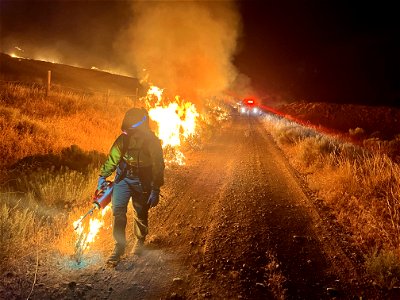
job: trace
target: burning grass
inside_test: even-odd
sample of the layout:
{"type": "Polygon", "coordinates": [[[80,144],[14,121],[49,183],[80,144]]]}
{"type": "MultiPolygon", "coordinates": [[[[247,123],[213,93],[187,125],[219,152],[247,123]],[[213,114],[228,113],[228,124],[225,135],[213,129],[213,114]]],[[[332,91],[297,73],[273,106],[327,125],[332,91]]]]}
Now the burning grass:
{"type": "Polygon", "coordinates": [[[284,149],[297,169],[306,176],[309,185],[334,213],[339,223],[351,233],[353,241],[365,254],[365,263],[366,269],[382,287],[390,288],[400,283],[400,255],[399,251],[400,247],[400,166],[382,151],[371,151],[371,147],[365,148],[341,141],[339,137],[323,135],[312,129],[303,127],[295,123],[272,116],[267,116],[265,124],[271,131],[278,144],[284,149]]]}

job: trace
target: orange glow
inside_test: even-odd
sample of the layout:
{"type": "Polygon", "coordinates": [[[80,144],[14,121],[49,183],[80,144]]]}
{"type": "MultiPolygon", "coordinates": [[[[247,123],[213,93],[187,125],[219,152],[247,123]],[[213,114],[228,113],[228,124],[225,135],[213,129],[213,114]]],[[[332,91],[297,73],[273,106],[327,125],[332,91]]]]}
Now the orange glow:
{"type": "Polygon", "coordinates": [[[88,230],[81,220],[83,216],[82,216],[77,220],[73,223],[73,227],[77,229],[75,231],[77,239],[77,242],[76,249],[77,247],[82,255],[89,248],[91,243],[93,243],[96,239],[96,237],[100,230],[104,225],[104,218],[106,214],[110,211],[111,207],[107,205],[101,212],[101,213],[96,215],[96,217],[92,215],[90,219],[89,218],[89,223],[88,230]]]}
{"type": "Polygon", "coordinates": [[[199,115],[194,104],[190,102],[182,100],[177,95],[173,101],[171,101],[167,104],[163,104],[164,100],[162,96],[164,90],[152,85],[147,93],[146,99],[146,103],[149,108],[149,117],[157,123],[157,136],[161,139],[163,148],[170,147],[172,148],[175,155],[174,159],[166,162],[182,165],[184,164],[185,157],[179,148],[182,142],[195,134],[196,130],[196,122],[199,115]]]}
{"type": "Polygon", "coordinates": [[[13,58],[22,58],[20,57],[14,53],[12,53],[9,55],[13,58]]]}

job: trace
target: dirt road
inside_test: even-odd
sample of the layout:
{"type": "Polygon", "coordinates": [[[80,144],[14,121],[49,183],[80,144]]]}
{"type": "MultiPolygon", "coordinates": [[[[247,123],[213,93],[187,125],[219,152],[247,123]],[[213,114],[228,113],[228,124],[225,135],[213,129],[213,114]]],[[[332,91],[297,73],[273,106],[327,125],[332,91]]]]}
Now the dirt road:
{"type": "MultiPolygon", "coordinates": [[[[343,246],[345,242],[336,232],[327,215],[322,213],[288,163],[285,157],[258,119],[237,116],[204,150],[188,155],[187,166],[166,170],[166,184],[163,190],[164,197],[159,205],[151,211],[150,226],[151,233],[146,245],[147,249],[141,257],[127,257],[114,269],[104,267],[104,258],[100,257],[98,262],[76,271],[59,270],[59,285],[37,285],[33,294],[37,297],[55,298],[114,299],[192,299],[203,298],[226,299],[301,299],[358,298],[368,292],[363,285],[360,272],[356,267],[357,253],[351,253],[351,249],[343,246]]],[[[39,274],[38,282],[46,281],[39,274]]]]}

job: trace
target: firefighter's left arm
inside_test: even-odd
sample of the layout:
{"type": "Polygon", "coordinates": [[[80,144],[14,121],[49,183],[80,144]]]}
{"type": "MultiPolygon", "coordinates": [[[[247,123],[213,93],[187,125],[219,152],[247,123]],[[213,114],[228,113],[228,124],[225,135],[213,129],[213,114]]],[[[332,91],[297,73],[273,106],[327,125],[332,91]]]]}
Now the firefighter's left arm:
{"type": "Polygon", "coordinates": [[[121,134],[116,140],[112,146],[105,162],[102,166],[100,172],[100,176],[106,178],[110,176],[115,170],[116,169],[121,158],[123,143],[123,137],[121,134]]]}
{"type": "Polygon", "coordinates": [[[152,162],[152,189],[155,190],[159,190],[160,188],[164,183],[164,171],[165,167],[162,147],[161,145],[161,141],[155,136],[150,140],[149,150],[152,162]]]}

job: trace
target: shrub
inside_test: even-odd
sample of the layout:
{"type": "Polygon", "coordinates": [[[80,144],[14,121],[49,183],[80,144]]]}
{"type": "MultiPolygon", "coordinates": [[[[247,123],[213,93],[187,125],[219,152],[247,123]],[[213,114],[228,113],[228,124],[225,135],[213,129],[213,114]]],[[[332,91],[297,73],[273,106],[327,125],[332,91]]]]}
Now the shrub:
{"type": "Polygon", "coordinates": [[[41,226],[43,223],[44,219],[38,215],[36,209],[33,209],[23,204],[26,199],[21,198],[17,203],[13,204],[9,197],[9,195],[7,200],[3,193],[0,206],[0,258],[3,263],[2,267],[6,266],[8,261],[19,258],[22,254],[26,254],[27,251],[32,250],[31,247],[39,241],[42,231],[41,226]]]}
{"type": "Polygon", "coordinates": [[[376,283],[382,287],[390,289],[399,284],[400,282],[400,256],[398,251],[388,250],[383,250],[379,251],[375,248],[372,252],[365,256],[365,267],[368,273],[373,276],[377,282],[376,283]]]}
{"type": "Polygon", "coordinates": [[[39,249],[52,248],[54,243],[60,243],[59,236],[62,235],[64,244],[67,238],[63,233],[68,227],[69,238],[73,237],[71,229],[72,225],[71,214],[77,221],[80,209],[91,206],[91,198],[97,182],[97,169],[93,169],[86,175],[76,171],[61,169],[57,172],[51,169],[27,174],[19,179],[13,186],[13,191],[6,190],[4,186],[2,188],[0,201],[0,257],[3,262],[2,267],[12,266],[12,262],[32,253],[32,249],[41,248],[39,249]]]}
{"type": "Polygon", "coordinates": [[[331,155],[334,155],[338,150],[338,146],[333,140],[328,138],[324,136],[317,136],[313,137],[308,137],[299,142],[296,148],[299,148],[299,159],[307,166],[318,163],[324,163],[326,162],[325,158],[331,155]]]}

